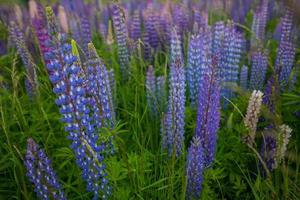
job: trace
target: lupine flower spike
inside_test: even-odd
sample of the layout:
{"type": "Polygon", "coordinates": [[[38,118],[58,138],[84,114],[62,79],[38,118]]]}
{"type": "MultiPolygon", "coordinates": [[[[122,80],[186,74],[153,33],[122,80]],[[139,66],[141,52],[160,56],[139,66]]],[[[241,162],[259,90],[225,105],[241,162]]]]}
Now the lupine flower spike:
{"type": "Polygon", "coordinates": [[[24,163],[28,172],[26,174],[30,181],[30,182],[34,184],[36,193],[39,198],[45,200],[51,199],[60,200],[65,200],[66,198],[62,189],[62,187],[59,182],[56,174],[52,168],[51,162],[42,149],[39,148],[39,147],[32,138],[27,140],[27,150],[25,159],[24,163]]]}
{"type": "Polygon", "coordinates": [[[252,145],[254,141],[255,137],[258,119],[260,112],[262,101],[263,94],[262,92],[258,90],[254,90],[250,98],[247,110],[247,113],[244,119],[244,123],[247,128],[248,128],[249,132],[249,133],[245,138],[245,142],[250,145],[252,145]]]}
{"type": "Polygon", "coordinates": [[[187,161],[187,173],[186,171],[187,177],[187,191],[186,193],[187,199],[199,199],[202,187],[203,178],[202,175],[204,167],[203,162],[204,164],[203,151],[201,143],[200,138],[196,136],[195,135],[188,150],[187,161]]]}

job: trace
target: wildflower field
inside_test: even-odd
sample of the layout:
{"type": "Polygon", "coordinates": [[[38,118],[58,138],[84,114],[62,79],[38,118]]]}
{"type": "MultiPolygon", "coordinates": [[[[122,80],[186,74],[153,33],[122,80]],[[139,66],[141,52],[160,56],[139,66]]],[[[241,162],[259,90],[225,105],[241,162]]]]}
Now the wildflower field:
{"type": "Polygon", "coordinates": [[[300,0],[123,0],[118,1],[92,0],[0,0],[0,200],[38,200],[87,200],[91,199],[144,200],[200,199],[205,200],[300,200],[300,0]]]}

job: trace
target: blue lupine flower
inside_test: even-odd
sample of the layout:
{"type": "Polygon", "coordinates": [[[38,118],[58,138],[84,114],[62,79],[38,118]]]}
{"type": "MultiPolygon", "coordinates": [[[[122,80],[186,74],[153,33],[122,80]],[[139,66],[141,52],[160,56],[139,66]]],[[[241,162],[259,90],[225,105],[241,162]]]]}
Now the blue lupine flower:
{"type": "Polygon", "coordinates": [[[233,97],[233,93],[231,87],[236,86],[238,78],[238,74],[240,59],[242,55],[242,48],[244,39],[242,34],[238,33],[232,23],[228,23],[225,29],[224,40],[224,48],[222,54],[222,75],[221,79],[223,86],[221,93],[222,91],[222,96],[229,98],[233,97]]]}
{"type": "Polygon", "coordinates": [[[190,93],[191,103],[194,106],[198,105],[197,104],[198,97],[199,93],[199,86],[201,81],[203,77],[208,71],[208,65],[209,67],[211,61],[210,58],[211,54],[210,50],[210,46],[209,34],[206,32],[202,32],[198,35],[192,35],[189,44],[188,53],[187,74],[187,79],[190,93]]]}
{"type": "Polygon", "coordinates": [[[240,86],[241,88],[246,89],[248,88],[248,66],[244,65],[243,65],[240,72],[240,86]]]}
{"type": "Polygon", "coordinates": [[[150,65],[148,68],[146,75],[146,86],[147,102],[150,109],[151,114],[155,116],[157,113],[157,108],[156,91],[156,81],[153,66],[150,65]]]}
{"type": "Polygon", "coordinates": [[[267,82],[265,89],[265,92],[263,98],[263,104],[266,105],[271,113],[275,113],[275,105],[277,96],[279,93],[279,89],[275,83],[275,79],[273,75],[272,75],[267,82]]]}
{"type": "Polygon", "coordinates": [[[127,34],[126,30],[125,17],[124,12],[119,5],[113,3],[112,8],[112,15],[114,28],[116,36],[116,40],[118,45],[118,52],[120,67],[123,79],[125,80],[128,78],[129,72],[129,56],[127,46],[127,34]]]}
{"type": "Polygon", "coordinates": [[[203,177],[202,173],[203,173],[204,166],[204,162],[203,151],[200,139],[199,137],[195,136],[192,141],[190,146],[188,150],[187,161],[187,173],[186,171],[187,177],[187,191],[186,193],[187,199],[199,199],[202,187],[203,177]]]}
{"type": "Polygon", "coordinates": [[[30,98],[31,98],[36,95],[37,91],[38,83],[37,84],[36,66],[31,55],[27,49],[23,34],[19,28],[18,25],[13,22],[10,22],[10,27],[9,25],[10,33],[11,37],[15,45],[16,45],[17,51],[21,58],[23,63],[26,70],[26,77],[25,84],[27,92],[30,98]]]}
{"type": "Polygon", "coordinates": [[[130,36],[134,41],[138,41],[137,40],[142,38],[141,29],[141,19],[139,10],[135,10],[133,14],[132,19],[130,25],[130,36]]]}
{"type": "Polygon", "coordinates": [[[156,13],[153,8],[149,8],[145,11],[144,16],[144,22],[145,34],[147,34],[147,37],[145,37],[149,40],[144,42],[147,42],[155,51],[158,47],[159,43],[158,28],[158,17],[156,13]]]}
{"type": "Polygon", "coordinates": [[[252,36],[251,41],[251,47],[253,47],[260,46],[265,36],[265,30],[267,22],[268,14],[268,0],[263,0],[255,11],[254,13],[252,25],[251,30],[255,35],[252,36]]]}
{"type": "Polygon", "coordinates": [[[66,198],[63,191],[61,186],[57,178],[57,176],[53,169],[52,170],[51,162],[42,149],[39,148],[39,147],[32,138],[27,140],[27,149],[26,156],[24,160],[25,165],[27,170],[26,174],[30,181],[30,182],[34,184],[35,188],[34,190],[39,198],[45,200],[51,199],[60,200],[65,200],[66,198]]]}
{"type": "MultiPolygon", "coordinates": [[[[277,152],[276,143],[276,139],[273,135],[269,134],[270,135],[265,135],[263,139],[263,142],[261,146],[261,153],[260,151],[261,156],[267,167],[269,171],[272,171],[276,166],[276,150],[277,152]]],[[[265,170],[263,170],[263,175],[265,175],[265,170]]]]}
{"type": "Polygon", "coordinates": [[[262,52],[264,51],[260,49],[255,52],[253,52],[251,59],[252,60],[252,64],[250,80],[249,87],[251,89],[256,89],[261,90],[265,81],[267,68],[268,66],[268,53],[266,52],[262,52]]]}
{"type": "Polygon", "coordinates": [[[291,9],[287,8],[284,16],[282,17],[281,22],[281,35],[275,64],[275,68],[276,72],[278,75],[279,81],[282,89],[284,89],[288,84],[290,76],[293,66],[295,58],[295,52],[296,50],[294,45],[292,28],[293,30],[293,13],[291,9]]]}
{"type": "Polygon", "coordinates": [[[163,123],[165,132],[163,135],[163,148],[167,148],[170,156],[175,154],[176,156],[180,156],[182,152],[184,136],[184,128],[185,106],[185,75],[183,65],[182,55],[181,50],[181,43],[178,36],[175,27],[172,32],[171,53],[171,63],[169,81],[169,95],[167,112],[163,123]]]}
{"type": "Polygon", "coordinates": [[[106,68],[102,61],[97,54],[96,50],[92,43],[88,43],[88,71],[87,92],[92,96],[91,101],[92,107],[94,111],[94,118],[96,125],[96,127],[101,128],[102,126],[109,127],[113,127],[115,119],[115,116],[113,102],[112,93],[110,85],[109,76],[106,68]]]}
{"type": "Polygon", "coordinates": [[[205,75],[201,83],[200,88],[198,102],[198,108],[195,135],[199,137],[200,139],[203,150],[204,162],[204,166],[207,167],[211,164],[214,158],[216,142],[217,138],[217,131],[219,127],[220,115],[220,88],[216,76],[216,61],[213,59],[213,63],[210,67],[210,73],[205,75]]]}
{"type": "Polygon", "coordinates": [[[88,51],[87,47],[89,42],[90,43],[92,40],[92,35],[90,25],[90,23],[86,16],[81,16],[80,19],[80,27],[82,40],[82,44],[81,45],[84,51],[86,52],[88,51]]]}

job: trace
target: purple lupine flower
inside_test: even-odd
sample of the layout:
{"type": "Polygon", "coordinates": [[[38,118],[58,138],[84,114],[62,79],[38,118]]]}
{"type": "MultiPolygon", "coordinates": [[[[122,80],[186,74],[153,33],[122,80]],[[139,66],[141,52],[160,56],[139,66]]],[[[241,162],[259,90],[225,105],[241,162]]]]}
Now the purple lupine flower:
{"type": "Polygon", "coordinates": [[[114,71],[113,69],[109,69],[108,72],[108,77],[111,90],[113,102],[115,106],[116,87],[116,83],[114,71]]]}
{"type": "Polygon", "coordinates": [[[246,89],[248,88],[248,66],[244,65],[243,65],[240,72],[240,86],[241,88],[246,89]]]}
{"type": "Polygon", "coordinates": [[[182,152],[184,136],[184,128],[185,106],[185,75],[183,65],[181,45],[176,29],[174,28],[172,32],[171,51],[171,61],[169,81],[169,95],[167,112],[163,123],[164,125],[165,134],[163,136],[163,148],[167,148],[170,156],[175,154],[176,156],[180,156],[182,152]]]}
{"type": "Polygon", "coordinates": [[[90,23],[87,17],[85,16],[81,16],[80,19],[80,26],[82,41],[81,39],[82,43],[81,45],[83,49],[86,52],[88,52],[88,46],[87,48],[88,44],[92,41],[92,35],[91,30],[90,23]]]}
{"type": "MultiPolygon", "coordinates": [[[[47,25],[46,16],[44,10],[44,8],[39,4],[37,4],[37,13],[32,20],[32,24],[34,28],[38,41],[40,50],[42,55],[45,55],[49,50],[47,47],[46,42],[49,38],[49,36],[47,30],[47,25]]],[[[45,61],[45,58],[44,59],[45,61]]]]}
{"type": "MultiPolygon", "coordinates": [[[[268,170],[271,171],[276,167],[276,150],[277,152],[276,145],[276,139],[273,135],[269,134],[263,137],[263,142],[261,146],[261,149],[260,154],[262,158],[265,163],[268,170]]],[[[265,172],[263,169],[263,174],[265,174],[265,172]]]]}
{"type": "Polygon", "coordinates": [[[26,155],[24,160],[24,164],[26,167],[27,172],[26,175],[29,178],[30,182],[34,184],[36,193],[39,198],[45,200],[51,199],[60,200],[65,200],[66,198],[63,191],[61,186],[57,178],[57,176],[52,167],[50,159],[47,156],[42,149],[39,148],[39,147],[31,137],[27,141],[27,148],[26,155]]]}
{"type": "Polygon", "coordinates": [[[120,6],[116,4],[112,4],[112,15],[114,28],[116,36],[116,40],[118,45],[118,50],[119,62],[123,80],[127,79],[130,72],[129,71],[129,56],[127,46],[127,36],[125,20],[125,16],[124,12],[120,6]]]}
{"type": "Polygon", "coordinates": [[[152,115],[156,115],[157,108],[156,93],[156,81],[153,66],[150,65],[147,70],[146,77],[146,86],[147,102],[150,109],[152,115]]]}
{"type": "Polygon", "coordinates": [[[252,63],[251,74],[250,78],[249,87],[251,89],[256,89],[261,90],[265,81],[267,68],[268,66],[268,52],[265,51],[265,53],[261,48],[253,53],[251,57],[252,63]]]}
{"type": "Polygon", "coordinates": [[[147,34],[147,37],[148,41],[146,41],[155,51],[158,47],[159,42],[158,31],[158,23],[159,23],[157,14],[156,13],[153,8],[149,8],[145,11],[144,16],[144,22],[145,34],[147,34]]]}
{"type": "Polygon", "coordinates": [[[187,74],[188,86],[189,86],[191,102],[192,105],[196,106],[198,98],[199,92],[199,87],[204,74],[208,73],[208,66],[210,65],[211,59],[210,61],[211,53],[210,44],[210,40],[208,32],[203,32],[199,33],[201,34],[192,35],[189,43],[188,52],[187,74]]]}
{"type": "Polygon", "coordinates": [[[115,116],[113,102],[112,93],[109,80],[109,76],[106,68],[103,62],[97,54],[96,50],[93,44],[89,42],[88,47],[88,70],[87,92],[92,96],[91,101],[92,107],[94,111],[94,119],[97,128],[106,127],[113,127],[115,119],[115,116]]]}
{"type": "Polygon", "coordinates": [[[183,36],[188,29],[189,31],[189,18],[187,10],[184,6],[180,5],[175,5],[172,11],[173,18],[173,22],[178,28],[178,33],[181,38],[183,38],[183,36]]]}
{"type": "Polygon", "coordinates": [[[164,48],[169,48],[171,40],[170,36],[169,32],[170,33],[172,28],[171,27],[171,17],[169,12],[163,11],[160,17],[159,18],[159,32],[160,46],[164,48]]]}
{"type": "Polygon", "coordinates": [[[242,34],[238,33],[232,23],[228,23],[225,29],[224,40],[224,49],[222,55],[222,71],[223,69],[221,80],[225,82],[221,83],[224,84],[221,93],[222,91],[222,96],[225,96],[226,98],[230,98],[234,95],[233,94],[231,87],[236,86],[238,78],[238,71],[239,67],[240,59],[242,55],[242,48],[244,39],[242,34]]]}
{"type": "Polygon", "coordinates": [[[32,98],[37,92],[38,86],[36,72],[36,66],[31,55],[28,50],[26,46],[23,33],[21,31],[17,25],[13,22],[11,22],[9,27],[10,31],[10,35],[13,41],[16,46],[18,53],[20,56],[26,70],[26,77],[25,84],[27,92],[30,98],[32,98]]]}
{"type": "Polygon", "coordinates": [[[204,160],[203,151],[200,139],[196,136],[194,136],[190,146],[188,150],[187,161],[187,173],[186,171],[187,177],[187,191],[186,193],[187,199],[199,199],[202,187],[203,177],[202,172],[203,174],[204,164],[204,160]]]}
{"type": "Polygon", "coordinates": [[[197,122],[196,125],[195,135],[199,137],[200,139],[203,150],[204,162],[204,166],[207,167],[212,163],[214,159],[215,149],[217,137],[217,131],[219,127],[220,115],[220,89],[219,84],[216,77],[216,59],[214,58],[211,66],[210,67],[210,72],[204,76],[200,86],[198,102],[197,122]]]}
{"type": "Polygon", "coordinates": [[[291,9],[287,8],[284,16],[282,17],[281,22],[281,35],[275,65],[275,69],[278,76],[281,87],[282,87],[283,90],[288,84],[290,76],[293,66],[295,58],[295,53],[296,51],[293,39],[293,31],[292,33],[293,25],[293,13],[291,9]]]}
{"type": "Polygon", "coordinates": [[[46,7],[45,9],[46,13],[47,23],[47,27],[48,33],[50,37],[53,36],[59,35],[57,34],[60,33],[60,26],[58,24],[57,20],[53,11],[51,7],[46,7]]]}
{"type": "Polygon", "coordinates": [[[166,95],[165,86],[165,77],[163,76],[158,76],[156,79],[156,97],[158,102],[158,106],[159,106],[158,110],[160,113],[164,110],[165,104],[166,95]]]}
{"type": "Polygon", "coordinates": [[[133,39],[134,41],[138,41],[137,40],[142,38],[141,29],[141,19],[140,12],[139,10],[135,10],[133,14],[132,19],[130,25],[130,35],[131,39],[133,39]]]}
{"type": "Polygon", "coordinates": [[[252,36],[251,41],[251,47],[254,47],[261,44],[265,37],[265,30],[267,22],[268,14],[268,0],[262,0],[261,4],[258,7],[255,11],[254,13],[252,25],[251,30],[255,35],[252,36]]]}
{"type": "Polygon", "coordinates": [[[265,89],[265,91],[263,99],[263,104],[266,105],[271,113],[275,113],[275,107],[277,95],[279,94],[279,89],[276,84],[274,76],[272,75],[267,82],[265,89]]]}

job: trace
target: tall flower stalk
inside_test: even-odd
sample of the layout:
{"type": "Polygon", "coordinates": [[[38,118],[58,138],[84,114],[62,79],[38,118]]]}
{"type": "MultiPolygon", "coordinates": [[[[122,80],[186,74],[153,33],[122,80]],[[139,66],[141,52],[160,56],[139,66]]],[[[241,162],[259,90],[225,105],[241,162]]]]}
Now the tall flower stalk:
{"type": "Polygon", "coordinates": [[[36,193],[39,198],[45,200],[51,199],[60,200],[65,200],[66,198],[61,185],[58,180],[56,174],[51,166],[51,162],[43,150],[39,148],[39,147],[32,138],[27,140],[27,149],[25,158],[24,162],[27,172],[26,174],[30,181],[30,182],[34,184],[36,193]]]}

